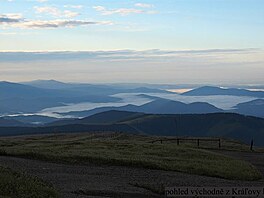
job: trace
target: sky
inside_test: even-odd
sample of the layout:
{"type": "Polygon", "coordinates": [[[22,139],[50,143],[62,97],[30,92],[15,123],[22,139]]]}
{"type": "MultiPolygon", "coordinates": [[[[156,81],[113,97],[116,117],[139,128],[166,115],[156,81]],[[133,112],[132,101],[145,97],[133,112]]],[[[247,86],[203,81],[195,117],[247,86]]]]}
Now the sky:
{"type": "Polygon", "coordinates": [[[124,1],[118,0],[0,0],[0,80],[13,81],[23,81],[39,79],[52,79],[75,82],[127,82],[167,83],[238,84],[264,84],[264,0],[138,0],[130,0],[124,1]]]}

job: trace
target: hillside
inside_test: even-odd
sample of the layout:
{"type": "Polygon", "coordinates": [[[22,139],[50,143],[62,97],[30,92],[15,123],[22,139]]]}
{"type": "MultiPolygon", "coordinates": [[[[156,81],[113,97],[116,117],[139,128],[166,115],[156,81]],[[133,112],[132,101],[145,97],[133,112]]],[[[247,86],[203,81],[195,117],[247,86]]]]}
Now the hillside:
{"type": "Polygon", "coordinates": [[[143,105],[136,109],[136,111],[140,112],[156,114],[186,114],[190,113],[194,114],[219,112],[224,111],[210,104],[202,102],[198,102],[187,104],[181,102],[163,99],[160,99],[153,101],[144,105],[143,105]]]}
{"type": "Polygon", "coordinates": [[[53,123],[51,126],[32,128],[5,127],[0,128],[0,135],[32,134],[41,133],[60,133],[64,132],[66,133],[81,132],[104,131],[109,131],[146,134],[169,136],[179,136],[224,137],[236,139],[248,143],[253,139],[255,140],[255,145],[264,146],[264,119],[231,113],[194,114],[170,115],[146,114],[141,114],[129,112],[111,111],[107,112],[101,113],[86,118],[53,123]]]}
{"type": "Polygon", "coordinates": [[[15,97],[29,98],[34,97],[40,97],[44,96],[48,94],[52,94],[52,93],[47,91],[47,90],[37,88],[26,85],[22,85],[22,84],[7,82],[3,81],[1,82],[0,83],[0,99],[3,99],[15,97]]]}
{"type": "Polygon", "coordinates": [[[222,95],[241,96],[248,96],[260,98],[264,98],[264,92],[262,91],[252,91],[244,89],[232,88],[224,88],[209,86],[203,86],[205,87],[200,87],[184,93],[181,95],[190,96],[203,96],[218,95],[222,95]]]}
{"type": "Polygon", "coordinates": [[[124,111],[118,111],[110,110],[112,111],[108,111],[92,115],[88,117],[81,119],[73,119],[61,120],[47,124],[47,126],[60,126],[72,124],[83,124],[87,125],[90,124],[103,125],[119,123],[123,121],[129,120],[143,116],[145,115],[141,113],[128,112],[124,111]]]}
{"type": "Polygon", "coordinates": [[[255,100],[243,103],[241,103],[235,106],[233,111],[242,114],[249,115],[253,116],[260,117],[264,118],[264,99],[257,99],[255,100]]]}

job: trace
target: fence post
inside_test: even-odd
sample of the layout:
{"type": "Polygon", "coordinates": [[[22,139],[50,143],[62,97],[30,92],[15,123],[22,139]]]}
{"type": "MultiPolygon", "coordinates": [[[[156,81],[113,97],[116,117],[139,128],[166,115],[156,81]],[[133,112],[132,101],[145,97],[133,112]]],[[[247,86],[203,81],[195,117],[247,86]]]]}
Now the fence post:
{"type": "Polygon", "coordinates": [[[197,139],[197,144],[198,148],[200,145],[200,141],[201,140],[197,139]]]}
{"type": "Polygon", "coordinates": [[[221,139],[219,137],[219,148],[221,148],[221,139]]]}
{"type": "Polygon", "coordinates": [[[179,145],[179,138],[177,138],[177,145],[179,145]]]}
{"type": "Polygon", "coordinates": [[[251,152],[253,150],[253,146],[254,142],[252,138],[250,148],[251,152]]]}

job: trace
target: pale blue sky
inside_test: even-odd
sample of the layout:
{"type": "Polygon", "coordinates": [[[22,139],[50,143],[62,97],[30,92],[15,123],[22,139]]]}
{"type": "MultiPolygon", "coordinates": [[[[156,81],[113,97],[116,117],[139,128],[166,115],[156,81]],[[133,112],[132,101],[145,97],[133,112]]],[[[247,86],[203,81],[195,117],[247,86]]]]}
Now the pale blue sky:
{"type": "MultiPolygon", "coordinates": [[[[247,83],[263,83],[262,77],[264,60],[263,56],[264,42],[264,0],[148,0],[121,0],[33,0],[0,0],[0,51],[92,51],[99,51],[122,50],[136,50],[134,51],[157,49],[161,51],[151,55],[153,63],[149,63],[149,54],[144,52],[144,60],[133,52],[129,55],[139,58],[137,65],[126,56],[123,60],[112,60],[107,69],[102,69],[101,59],[92,60],[87,56],[79,65],[74,71],[68,66],[73,76],[61,79],[65,80],[78,81],[77,76],[85,71],[90,72],[92,65],[95,72],[91,77],[91,82],[95,79],[99,81],[126,81],[119,75],[124,75],[126,71],[133,70],[130,81],[141,81],[174,82],[190,81],[197,82],[213,82],[217,83],[221,81],[247,83]],[[116,69],[117,65],[122,63],[123,67],[112,77],[97,74],[106,70],[109,72],[116,69]],[[159,72],[171,77],[156,79],[159,72]],[[151,66],[155,67],[156,74],[149,70],[151,66]],[[173,51],[172,55],[168,55],[167,50],[173,51]],[[220,52],[211,50],[219,48],[220,52]],[[181,79],[184,73],[186,78],[181,79]],[[145,76],[139,77],[145,72],[145,76]]],[[[8,80],[31,78],[51,78],[57,74],[47,67],[43,70],[38,66],[44,62],[39,61],[34,53],[30,59],[31,62],[26,64],[24,60],[14,57],[6,63],[10,55],[0,54],[0,78],[8,80]],[[17,68],[18,61],[23,67],[23,71],[17,68]]],[[[60,60],[51,58],[51,62],[58,67],[65,65],[64,58],[60,60]]],[[[90,81],[82,77],[78,77],[82,81],[90,81]]],[[[116,56],[120,56],[119,52],[115,52],[116,56]]]]}
{"type": "Polygon", "coordinates": [[[150,49],[194,49],[227,48],[264,48],[264,0],[258,0],[150,0],[138,1],[132,0],[125,1],[107,0],[98,0],[94,1],[82,0],[49,0],[44,2],[36,0],[0,0],[0,17],[4,18],[7,14],[19,14],[21,19],[18,23],[4,23],[0,21],[0,51],[11,50],[15,51],[20,50],[99,50],[122,49],[133,49],[137,50],[150,49]],[[72,21],[84,21],[100,23],[96,25],[77,25],[73,27],[62,27],[54,28],[27,26],[25,21],[33,23],[37,21],[55,21],[53,20],[72,21]]]}

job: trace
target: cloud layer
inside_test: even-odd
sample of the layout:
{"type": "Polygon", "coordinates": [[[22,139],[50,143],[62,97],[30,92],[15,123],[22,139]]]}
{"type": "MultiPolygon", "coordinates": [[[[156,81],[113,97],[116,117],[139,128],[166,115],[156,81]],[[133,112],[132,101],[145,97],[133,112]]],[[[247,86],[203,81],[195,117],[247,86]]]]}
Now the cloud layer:
{"type": "Polygon", "coordinates": [[[109,9],[103,6],[93,6],[93,7],[95,10],[103,15],[110,15],[117,14],[122,16],[126,16],[132,14],[155,14],[158,12],[151,10],[147,10],[145,9],[154,7],[153,5],[149,4],[139,3],[134,4],[135,8],[125,8],[109,9]]]}
{"type": "Polygon", "coordinates": [[[34,7],[34,8],[37,14],[44,14],[42,13],[46,14],[51,15],[55,17],[72,18],[73,18],[79,15],[81,13],[71,11],[69,10],[64,10],[62,11],[55,7],[47,6],[41,7],[38,6],[34,7]]]}
{"type": "Polygon", "coordinates": [[[25,81],[37,79],[56,79],[66,81],[99,82],[137,82],[160,83],[240,83],[263,84],[263,74],[264,54],[262,50],[254,49],[213,49],[209,50],[195,50],[173,51],[153,50],[139,51],[129,50],[107,51],[94,51],[74,52],[70,51],[60,52],[0,52],[0,79],[12,81],[25,81]]]}
{"type": "Polygon", "coordinates": [[[22,15],[20,14],[0,14],[0,25],[3,24],[18,23],[22,20],[22,15]]]}
{"type": "MultiPolygon", "coordinates": [[[[21,28],[24,29],[28,28],[32,29],[47,28],[58,28],[63,27],[70,28],[78,26],[97,25],[112,25],[113,23],[109,21],[97,21],[77,20],[60,19],[50,20],[30,20],[24,19],[22,15],[20,14],[1,14],[0,17],[0,25],[2,25],[5,27],[21,28]]],[[[63,13],[69,16],[66,17],[68,17],[72,16],[72,13],[67,13],[63,13]]],[[[45,10],[44,8],[43,12],[51,12],[51,10],[45,10]]]]}
{"type": "MultiPolygon", "coordinates": [[[[253,55],[257,53],[263,53],[262,50],[249,48],[247,49],[219,49],[197,50],[161,50],[157,49],[140,51],[132,50],[101,51],[85,51],[79,52],[69,51],[47,52],[0,52],[0,62],[13,61],[15,62],[20,61],[30,61],[47,60],[51,61],[56,60],[76,60],[92,59],[100,61],[103,60],[144,60],[142,61],[151,60],[171,60],[185,57],[190,59],[196,57],[206,59],[204,58],[211,59],[215,62],[221,58],[223,62],[225,58],[228,62],[228,57],[231,58],[234,56],[244,56],[253,55]]],[[[241,61],[238,59],[233,59],[236,61],[241,61]]],[[[66,25],[73,25],[71,24],[63,24],[66,25]]],[[[57,24],[50,24],[51,26],[57,24]]]]}

